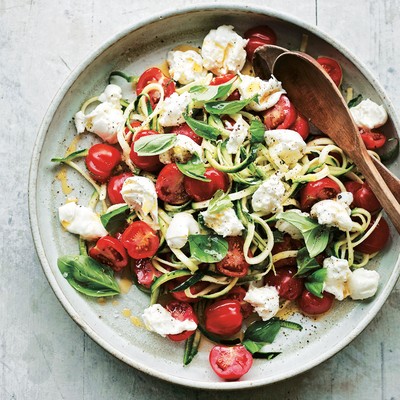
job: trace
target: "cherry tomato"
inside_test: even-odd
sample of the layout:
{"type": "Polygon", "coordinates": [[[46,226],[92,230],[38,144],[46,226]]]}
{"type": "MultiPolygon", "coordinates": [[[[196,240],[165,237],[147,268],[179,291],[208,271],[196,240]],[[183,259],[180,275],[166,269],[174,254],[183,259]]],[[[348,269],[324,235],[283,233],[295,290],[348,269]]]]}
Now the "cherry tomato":
{"type": "Polygon", "coordinates": [[[300,194],[300,206],[303,211],[309,211],[314,204],[319,201],[333,198],[341,192],[339,185],[334,181],[327,177],[313,182],[309,182],[301,189],[300,194]]]}
{"type": "Polygon", "coordinates": [[[137,278],[138,283],[149,290],[156,277],[157,278],[163,274],[155,268],[149,258],[143,258],[141,259],[135,259],[132,264],[132,268],[137,278]]]}
{"type": "MultiPolygon", "coordinates": [[[[177,301],[173,301],[164,307],[169,311],[173,318],[177,319],[180,321],[191,320],[197,323],[199,322],[190,304],[186,302],[177,301]]],[[[181,341],[185,340],[193,334],[195,330],[185,331],[181,333],[177,334],[173,334],[167,335],[170,340],[177,341],[181,341]]]]}
{"type": "Polygon", "coordinates": [[[252,305],[245,301],[244,300],[245,295],[246,297],[247,291],[241,286],[235,286],[222,298],[225,299],[231,299],[239,301],[241,308],[241,312],[243,316],[244,319],[248,317],[253,313],[254,309],[252,305]]]}
{"type": "Polygon", "coordinates": [[[382,207],[380,203],[372,191],[367,183],[361,183],[353,181],[349,181],[344,183],[345,187],[347,191],[353,193],[353,204],[355,207],[359,207],[363,208],[372,213],[379,211],[382,207]]]}
{"type": "MultiPolygon", "coordinates": [[[[202,298],[193,298],[189,297],[185,294],[185,290],[181,291],[173,292],[171,291],[179,285],[184,282],[190,277],[186,277],[177,278],[173,280],[168,282],[166,286],[170,293],[176,300],[183,301],[190,303],[198,302],[202,298]]],[[[190,292],[194,295],[204,290],[209,284],[209,283],[203,281],[199,281],[194,284],[190,286],[190,292]]]]}
{"type": "Polygon", "coordinates": [[[171,163],[164,166],[160,172],[157,179],[156,184],[156,191],[158,196],[161,200],[171,204],[178,205],[183,204],[191,199],[189,195],[185,190],[184,181],[185,176],[181,173],[175,163],[171,163]]]}
{"type": "Polygon", "coordinates": [[[237,380],[248,372],[252,366],[253,360],[252,354],[242,345],[231,346],[219,345],[214,346],[210,352],[209,359],[210,364],[215,373],[221,378],[230,381],[237,380]]]}
{"type": "Polygon", "coordinates": [[[201,145],[203,138],[198,135],[191,129],[187,123],[184,123],[178,126],[174,126],[171,131],[171,133],[174,133],[187,136],[188,137],[198,144],[201,145]]]}
{"type": "MultiPolygon", "coordinates": [[[[389,227],[385,219],[381,217],[381,219],[372,233],[362,242],[354,248],[357,251],[368,254],[372,254],[383,249],[386,245],[389,239],[390,235],[389,227]]],[[[370,226],[375,222],[371,221],[370,226]]]]}
{"type": "Polygon", "coordinates": [[[235,90],[228,96],[226,100],[229,101],[236,101],[241,99],[241,97],[240,93],[238,89],[235,90]]]}
{"type": "MultiPolygon", "coordinates": [[[[283,241],[274,243],[273,250],[272,248],[271,254],[273,255],[281,252],[300,249],[303,245],[301,241],[294,239],[288,234],[283,234],[283,241]]],[[[295,267],[297,264],[297,260],[294,256],[278,260],[274,264],[275,268],[280,269],[278,268],[285,267],[295,267]]]]}
{"type": "Polygon", "coordinates": [[[377,149],[383,147],[386,142],[386,136],[381,133],[377,132],[373,132],[369,130],[365,129],[360,129],[360,131],[361,137],[365,145],[368,150],[372,150],[377,149]]]}
{"type": "Polygon", "coordinates": [[[118,272],[127,266],[128,261],[128,257],[125,249],[121,242],[115,238],[107,235],[98,239],[96,245],[89,250],[89,256],[103,264],[110,266],[113,270],[118,272]]]}
{"type": "Polygon", "coordinates": [[[325,292],[322,293],[323,297],[319,298],[307,290],[303,290],[301,297],[298,300],[298,304],[301,310],[305,313],[309,315],[316,315],[324,313],[328,311],[333,305],[334,297],[332,294],[325,292]]]}
{"type": "MultiPolygon", "coordinates": [[[[138,82],[136,86],[136,91],[137,95],[140,95],[146,86],[152,83],[158,83],[163,86],[164,92],[165,97],[169,97],[173,93],[175,92],[175,84],[173,80],[165,76],[159,68],[153,67],[143,72],[143,74],[139,78],[138,82]]],[[[160,93],[155,90],[151,90],[149,94],[151,102],[153,109],[155,105],[156,105],[160,98],[160,93]]]]}
{"type": "Polygon", "coordinates": [[[149,130],[138,131],[131,145],[130,158],[133,163],[139,168],[145,171],[150,172],[158,172],[163,166],[159,159],[159,155],[149,156],[139,156],[134,150],[134,145],[137,140],[143,137],[153,135],[159,133],[157,131],[149,130]]]}
{"type": "Polygon", "coordinates": [[[230,73],[232,74],[227,74],[214,77],[211,81],[210,84],[210,86],[215,86],[224,84],[236,77],[236,74],[230,73]]]}
{"type": "Polygon", "coordinates": [[[130,224],[122,234],[121,241],[125,248],[127,249],[129,256],[135,259],[149,258],[153,256],[156,252],[159,246],[159,239],[156,232],[146,223],[142,221],[135,221],[130,224]]]}
{"type": "Polygon", "coordinates": [[[246,46],[247,57],[249,61],[252,61],[253,56],[256,49],[261,46],[265,44],[270,44],[275,45],[277,41],[276,35],[274,31],[270,27],[266,26],[258,26],[250,29],[245,32],[244,37],[249,40],[246,46]]]}
{"type": "Polygon", "coordinates": [[[264,120],[264,124],[268,130],[278,129],[288,129],[291,125],[295,123],[297,116],[297,112],[295,108],[286,95],[281,95],[279,101],[272,107],[267,110],[263,113],[264,120]]]}
{"type": "Polygon", "coordinates": [[[107,187],[107,191],[108,197],[111,203],[114,204],[124,203],[123,196],[122,198],[121,191],[123,184],[128,177],[132,177],[134,175],[130,172],[126,172],[121,174],[111,177],[108,183],[107,187]]]}
{"type": "Polygon", "coordinates": [[[310,129],[308,120],[301,114],[297,111],[297,117],[295,121],[289,128],[290,129],[295,131],[299,133],[303,140],[306,140],[309,134],[310,129]]]}
{"type": "Polygon", "coordinates": [[[239,301],[231,299],[223,299],[217,301],[206,307],[205,312],[205,327],[208,332],[218,335],[225,336],[231,336],[239,332],[242,326],[243,320],[243,316],[241,312],[241,305],[239,301]]]}
{"type": "Polygon", "coordinates": [[[121,161],[121,153],[114,147],[107,144],[96,144],[89,148],[88,154],[85,159],[86,165],[90,173],[95,180],[102,183],[107,181],[111,175],[112,171],[121,161]]]}
{"type": "Polygon", "coordinates": [[[202,201],[211,199],[217,190],[221,189],[225,192],[228,190],[230,182],[227,174],[209,166],[204,174],[206,178],[210,179],[210,182],[206,182],[197,180],[186,176],[184,178],[184,187],[186,191],[191,198],[196,201],[202,201]]]}
{"type": "Polygon", "coordinates": [[[295,277],[294,276],[297,271],[295,268],[287,268],[285,267],[277,269],[275,273],[272,271],[267,274],[266,278],[266,282],[268,285],[276,287],[279,293],[279,296],[287,300],[294,300],[300,296],[304,288],[304,284],[303,279],[295,277]]]}
{"type": "Polygon", "coordinates": [[[225,237],[228,243],[228,251],[226,256],[220,261],[216,264],[216,268],[218,272],[227,276],[234,277],[242,277],[246,275],[248,271],[249,265],[246,261],[243,250],[244,240],[243,238],[236,236],[225,237]]]}
{"type": "Polygon", "coordinates": [[[343,73],[342,75],[342,70],[340,65],[336,60],[329,57],[319,57],[318,56],[317,61],[323,68],[325,70],[336,85],[338,87],[340,86],[342,79],[343,73]]]}

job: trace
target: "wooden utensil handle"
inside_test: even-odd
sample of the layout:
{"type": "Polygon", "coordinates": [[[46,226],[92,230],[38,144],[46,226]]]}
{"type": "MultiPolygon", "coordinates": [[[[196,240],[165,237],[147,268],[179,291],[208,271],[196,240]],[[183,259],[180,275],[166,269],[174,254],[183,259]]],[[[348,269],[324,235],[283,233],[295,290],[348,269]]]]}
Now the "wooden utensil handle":
{"type": "Polygon", "coordinates": [[[374,157],[372,157],[375,166],[391,191],[398,202],[400,202],[400,179],[395,176],[390,170],[388,170],[386,166],[382,164],[379,160],[374,157]]]}

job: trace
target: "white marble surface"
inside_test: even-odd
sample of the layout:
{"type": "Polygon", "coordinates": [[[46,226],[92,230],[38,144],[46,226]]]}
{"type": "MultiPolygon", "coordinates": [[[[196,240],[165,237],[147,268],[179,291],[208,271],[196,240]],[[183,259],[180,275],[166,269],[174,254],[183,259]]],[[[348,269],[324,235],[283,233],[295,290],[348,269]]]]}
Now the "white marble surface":
{"type": "MultiPolygon", "coordinates": [[[[0,112],[2,124],[0,143],[1,168],[0,173],[0,236],[1,240],[0,287],[0,399],[86,399],[227,399],[237,398],[270,399],[400,399],[400,284],[393,292],[379,314],[366,330],[346,348],[327,362],[298,377],[266,387],[233,393],[191,390],[154,379],[129,367],[106,352],[85,335],[66,313],[52,292],[41,269],[31,238],[27,205],[27,187],[30,156],[40,123],[51,100],[70,71],[106,39],[133,22],[180,6],[207,3],[201,0],[165,0],[161,2],[114,0],[0,0],[0,112]]],[[[317,25],[346,46],[368,66],[384,86],[396,107],[400,109],[400,0],[302,0],[270,0],[264,4],[317,25]]],[[[260,5],[260,1],[247,1],[246,4],[260,5]]],[[[229,4],[244,4],[239,0],[231,0],[229,4]]]]}

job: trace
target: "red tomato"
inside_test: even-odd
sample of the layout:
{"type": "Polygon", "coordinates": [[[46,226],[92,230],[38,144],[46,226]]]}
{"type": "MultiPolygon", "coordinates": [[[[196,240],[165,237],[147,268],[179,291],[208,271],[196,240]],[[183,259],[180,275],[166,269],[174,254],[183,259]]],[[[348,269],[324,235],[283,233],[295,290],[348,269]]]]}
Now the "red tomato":
{"type": "Polygon", "coordinates": [[[239,90],[237,89],[235,90],[228,96],[226,100],[229,101],[235,101],[240,100],[241,96],[239,90]]]}
{"type": "MultiPolygon", "coordinates": [[[[390,235],[389,227],[385,219],[381,217],[381,219],[374,230],[364,241],[354,248],[357,251],[368,254],[372,254],[383,249],[386,245],[389,239],[390,235]]],[[[371,221],[370,225],[371,227],[374,221],[371,221]]]]}
{"type": "Polygon", "coordinates": [[[321,179],[314,182],[309,182],[301,189],[300,194],[300,203],[302,211],[309,211],[314,204],[319,201],[333,198],[341,192],[339,185],[331,179],[326,177],[321,179]]]}
{"type": "Polygon", "coordinates": [[[382,207],[380,203],[372,191],[367,183],[361,183],[353,181],[349,181],[344,184],[347,190],[353,194],[353,204],[355,207],[359,207],[363,208],[372,213],[379,211],[382,207]]]}
{"type": "Polygon", "coordinates": [[[130,172],[126,172],[121,174],[111,177],[108,183],[107,188],[107,192],[109,199],[112,204],[115,204],[124,203],[123,196],[122,198],[121,191],[123,184],[128,177],[132,177],[134,175],[130,172]]]}
{"type": "Polygon", "coordinates": [[[214,77],[211,81],[210,84],[210,86],[215,86],[224,84],[236,77],[236,74],[230,73],[232,74],[227,74],[214,77]]]}
{"type": "MultiPolygon", "coordinates": [[[[145,87],[151,83],[158,83],[162,85],[164,90],[165,97],[169,97],[173,93],[175,92],[175,85],[174,81],[170,78],[166,77],[159,68],[153,67],[143,72],[143,73],[139,78],[138,82],[136,86],[136,91],[137,95],[141,94],[145,87]]],[[[160,93],[154,90],[149,92],[150,99],[153,107],[159,101],[160,97],[160,93]]]]}
{"type": "Polygon", "coordinates": [[[272,107],[267,110],[263,113],[264,120],[264,124],[268,130],[278,129],[288,129],[291,125],[295,123],[297,116],[297,112],[295,108],[286,95],[281,95],[279,101],[272,107]]]}
{"type": "Polygon", "coordinates": [[[300,296],[304,288],[304,284],[303,279],[294,277],[294,276],[297,271],[295,268],[284,268],[286,267],[277,269],[275,275],[273,271],[269,272],[266,277],[266,282],[268,285],[276,287],[279,293],[279,296],[287,300],[294,300],[300,296]]]}
{"type": "Polygon", "coordinates": [[[125,249],[121,242],[115,238],[110,236],[104,236],[99,239],[94,247],[89,250],[89,256],[103,264],[110,266],[113,270],[118,272],[127,266],[128,260],[127,254],[125,249]]]}
{"type": "Polygon", "coordinates": [[[325,292],[322,293],[323,297],[319,298],[307,290],[303,290],[301,297],[298,300],[298,304],[301,310],[305,313],[309,315],[316,315],[324,313],[328,311],[333,305],[334,297],[332,294],[325,292]]]}
{"type": "MultiPolygon", "coordinates": [[[[169,311],[173,318],[177,319],[180,321],[191,320],[197,323],[199,322],[190,304],[186,302],[177,301],[173,301],[164,307],[169,311]]],[[[190,331],[185,331],[181,333],[177,334],[173,334],[167,335],[170,340],[177,341],[181,341],[185,340],[193,334],[196,331],[194,330],[190,331]]]]}
{"type": "Polygon", "coordinates": [[[241,312],[242,314],[244,319],[248,317],[252,314],[254,310],[252,305],[245,301],[244,302],[244,298],[246,295],[247,291],[241,286],[235,286],[222,298],[225,299],[231,299],[239,301],[239,302],[241,306],[241,312]]]}
{"type": "Polygon", "coordinates": [[[241,311],[241,305],[239,301],[231,299],[223,299],[217,301],[206,307],[205,312],[205,327],[208,332],[218,335],[225,336],[231,336],[239,332],[242,326],[243,318],[241,311]]]}
{"type": "Polygon", "coordinates": [[[341,83],[343,74],[342,75],[342,70],[340,64],[335,60],[331,58],[327,57],[319,57],[318,56],[317,61],[328,74],[335,84],[339,87],[341,83]]]}
{"type": "Polygon", "coordinates": [[[244,240],[243,238],[236,236],[234,237],[226,237],[228,244],[228,252],[226,256],[220,261],[216,264],[216,268],[218,272],[227,276],[236,277],[242,277],[246,275],[248,271],[249,265],[246,261],[243,250],[244,240]]]}
{"type": "Polygon", "coordinates": [[[221,378],[230,381],[237,380],[249,371],[253,362],[252,354],[242,345],[231,346],[219,345],[215,345],[210,352],[209,359],[210,364],[215,373],[221,378]]]}
{"type": "Polygon", "coordinates": [[[86,165],[90,173],[95,180],[102,183],[107,181],[111,175],[112,171],[121,161],[121,153],[114,147],[107,144],[96,144],[89,148],[88,154],[85,159],[86,165]]]}
{"type": "Polygon", "coordinates": [[[178,126],[174,126],[170,132],[173,133],[184,135],[188,137],[198,144],[201,145],[203,138],[198,135],[191,129],[187,123],[184,123],[178,126]]]}
{"type": "Polygon", "coordinates": [[[133,261],[132,266],[134,272],[137,278],[138,283],[149,289],[156,278],[162,275],[161,272],[156,269],[149,258],[143,258],[141,259],[137,259],[133,261]]]}
{"type": "Polygon", "coordinates": [[[258,26],[250,29],[245,32],[244,37],[249,40],[246,46],[247,57],[249,61],[252,61],[253,56],[256,49],[261,46],[265,44],[270,44],[275,45],[277,41],[276,35],[274,31],[270,27],[266,26],[258,26]]]}
{"type": "Polygon", "coordinates": [[[159,159],[159,155],[149,156],[139,156],[134,150],[134,143],[142,137],[153,135],[159,133],[157,131],[149,130],[144,130],[137,133],[131,145],[130,159],[137,167],[145,171],[150,172],[158,172],[163,166],[159,159]]]}
{"type": "Polygon", "coordinates": [[[211,181],[209,182],[205,182],[201,181],[185,176],[184,179],[184,187],[189,196],[195,201],[202,201],[211,199],[216,192],[220,189],[225,192],[228,190],[230,182],[227,174],[212,167],[208,167],[203,175],[211,181]]]}
{"type": "MultiPolygon", "coordinates": [[[[198,302],[202,298],[193,298],[189,297],[185,294],[185,290],[181,291],[174,292],[170,291],[176,287],[187,280],[189,276],[185,277],[177,278],[167,283],[167,288],[169,292],[176,300],[183,301],[190,303],[198,302]]],[[[208,282],[200,281],[190,286],[190,292],[194,295],[204,290],[209,284],[208,282]]]]}
{"type": "Polygon", "coordinates": [[[156,191],[158,196],[161,200],[171,204],[177,205],[181,205],[190,200],[189,194],[185,191],[184,180],[185,176],[181,173],[175,163],[171,163],[164,166],[160,172],[157,179],[156,184],[156,191]]]}
{"type": "Polygon", "coordinates": [[[156,252],[159,246],[159,239],[156,232],[146,223],[142,221],[135,221],[130,224],[122,234],[121,241],[125,248],[127,249],[129,256],[135,259],[149,258],[153,256],[156,252]]]}
{"type": "Polygon", "coordinates": [[[361,137],[365,145],[368,150],[372,150],[377,149],[383,147],[386,142],[386,136],[378,132],[373,132],[369,130],[365,129],[360,129],[360,131],[361,137]]]}
{"type": "Polygon", "coordinates": [[[289,128],[290,129],[295,131],[299,133],[303,140],[306,140],[309,134],[310,129],[308,120],[301,114],[297,111],[297,117],[295,121],[289,128]]]}
{"type": "MultiPolygon", "coordinates": [[[[281,252],[300,249],[303,245],[301,241],[294,239],[288,234],[283,234],[283,241],[274,243],[273,250],[272,248],[271,254],[273,255],[281,252]]],[[[294,257],[289,257],[276,261],[274,264],[275,268],[288,267],[295,267],[297,264],[297,259],[294,257]]]]}

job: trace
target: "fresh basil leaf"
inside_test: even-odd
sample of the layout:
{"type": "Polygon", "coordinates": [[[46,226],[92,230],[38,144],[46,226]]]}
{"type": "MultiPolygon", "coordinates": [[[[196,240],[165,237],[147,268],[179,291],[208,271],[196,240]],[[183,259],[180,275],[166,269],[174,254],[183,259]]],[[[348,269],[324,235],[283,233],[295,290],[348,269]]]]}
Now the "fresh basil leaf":
{"type": "Polygon", "coordinates": [[[308,251],[306,247],[304,247],[298,251],[297,258],[297,262],[298,270],[295,275],[296,276],[301,277],[306,275],[311,271],[312,271],[321,267],[315,258],[311,257],[310,256],[308,251]]]}
{"type": "Polygon", "coordinates": [[[316,271],[307,278],[307,282],[305,282],[305,286],[307,290],[316,296],[320,298],[324,297],[323,296],[322,293],[323,292],[324,284],[327,274],[327,269],[325,268],[320,268],[320,269],[316,271]]]}
{"type": "Polygon", "coordinates": [[[223,211],[228,208],[232,208],[233,204],[228,195],[224,193],[220,188],[214,195],[210,202],[208,206],[208,212],[213,213],[219,213],[223,211]]]}
{"type": "Polygon", "coordinates": [[[215,263],[221,261],[226,255],[228,251],[228,244],[226,240],[219,236],[215,235],[189,235],[188,239],[189,243],[190,250],[191,256],[201,262],[208,263],[215,263]]]}
{"type": "Polygon", "coordinates": [[[260,121],[256,119],[253,119],[250,125],[251,143],[263,143],[264,141],[265,125],[260,121]]]}
{"type": "Polygon", "coordinates": [[[204,174],[206,172],[206,168],[203,162],[198,156],[199,155],[194,154],[191,159],[186,163],[176,163],[177,166],[180,171],[185,175],[191,178],[201,181],[206,182],[210,182],[211,180],[210,179],[205,177],[204,174]]]}
{"type": "Polygon", "coordinates": [[[211,101],[220,98],[225,97],[228,93],[232,86],[232,83],[224,85],[194,86],[188,91],[193,94],[193,98],[198,101],[211,101]]]}
{"type": "Polygon", "coordinates": [[[67,255],[59,258],[57,263],[60,271],[74,289],[85,295],[93,297],[103,297],[116,295],[120,293],[120,289],[115,279],[113,270],[109,267],[98,262],[90,257],[83,255],[67,255]]]}
{"type": "Polygon", "coordinates": [[[101,215],[100,219],[105,229],[112,235],[122,230],[127,221],[127,218],[129,214],[130,210],[128,205],[122,206],[108,213],[101,215]]]}
{"type": "Polygon", "coordinates": [[[193,131],[199,136],[209,140],[217,140],[221,133],[217,128],[211,126],[204,122],[195,119],[190,117],[186,114],[184,114],[184,118],[186,122],[193,131]]]}
{"type": "Polygon", "coordinates": [[[170,149],[175,145],[176,139],[176,134],[153,134],[155,135],[144,136],[135,141],[134,146],[134,151],[140,156],[147,156],[158,155],[170,149]]]}
{"type": "Polygon", "coordinates": [[[83,149],[74,152],[63,158],[61,157],[57,158],[52,158],[51,161],[53,162],[57,162],[64,163],[62,162],[72,161],[75,159],[83,157],[86,157],[88,153],[88,149],[83,149]]]}
{"type": "Polygon", "coordinates": [[[205,103],[205,107],[206,111],[212,114],[220,115],[225,114],[229,115],[238,113],[240,111],[251,102],[257,100],[258,95],[252,98],[243,100],[231,101],[217,101],[205,103]]]}
{"type": "Polygon", "coordinates": [[[355,106],[359,104],[362,100],[362,96],[360,93],[358,96],[352,99],[348,102],[348,107],[350,108],[355,106]]]}

